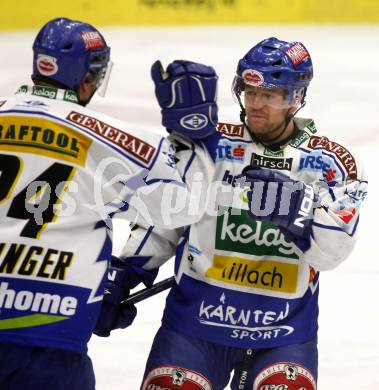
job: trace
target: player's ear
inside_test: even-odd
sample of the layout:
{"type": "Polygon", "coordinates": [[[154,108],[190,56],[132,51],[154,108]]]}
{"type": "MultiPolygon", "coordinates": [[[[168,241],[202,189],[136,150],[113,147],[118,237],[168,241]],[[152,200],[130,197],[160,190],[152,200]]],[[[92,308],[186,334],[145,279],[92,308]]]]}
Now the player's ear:
{"type": "Polygon", "coordinates": [[[89,102],[96,90],[96,84],[94,79],[91,73],[89,71],[86,76],[84,80],[79,86],[78,90],[78,94],[79,102],[84,105],[85,105],[89,102]]]}

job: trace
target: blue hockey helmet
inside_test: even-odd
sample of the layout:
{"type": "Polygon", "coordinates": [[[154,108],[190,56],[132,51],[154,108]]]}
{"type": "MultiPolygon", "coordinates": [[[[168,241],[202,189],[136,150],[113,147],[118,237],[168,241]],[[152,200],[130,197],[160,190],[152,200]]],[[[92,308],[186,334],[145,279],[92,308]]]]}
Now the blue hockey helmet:
{"type": "Polygon", "coordinates": [[[290,42],[282,41],[274,37],[263,40],[247,52],[243,58],[239,60],[236,75],[234,79],[232,89],[238,100],[246,85],[261,88],[267,88],[271,89],[280,88],[286,90],[285,101],[282,107],[298,106],[304,102],[306,91],[313,76],[313,70],[311,58],[307,50],[301,42],[290,42]]]}
{"type": "Polygon", "coordinates": [[[96,87],[99,88],[106,75],[110,57],[110,47],[108,47],[104,38],[100,32],[90,24],[72,20],[67,18],[56,18],[45,24],[39,32],[34,42],[33,47],[34,56],[33,61],[33,72],[32,77],[33,81],[38,79],[44,81],[52,81],[56,84],[76,91],[89,73],[96,82],[96,87]]]}

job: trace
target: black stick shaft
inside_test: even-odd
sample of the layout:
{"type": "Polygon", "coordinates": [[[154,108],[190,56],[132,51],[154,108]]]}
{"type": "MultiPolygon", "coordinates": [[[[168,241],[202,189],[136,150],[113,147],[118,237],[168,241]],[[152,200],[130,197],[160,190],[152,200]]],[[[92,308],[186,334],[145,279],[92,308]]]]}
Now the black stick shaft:
{"type": "Polygon", "coordinates": [[[175,278],[173,276],[171,277],[163,280],[157,283],[156,283],[151,286],[136,292],[130,295],[128,298],[121,302],[121,304],[134,304],[144,300],[161,292],[172,287],[173,286],[175,282],[175,278]]]}

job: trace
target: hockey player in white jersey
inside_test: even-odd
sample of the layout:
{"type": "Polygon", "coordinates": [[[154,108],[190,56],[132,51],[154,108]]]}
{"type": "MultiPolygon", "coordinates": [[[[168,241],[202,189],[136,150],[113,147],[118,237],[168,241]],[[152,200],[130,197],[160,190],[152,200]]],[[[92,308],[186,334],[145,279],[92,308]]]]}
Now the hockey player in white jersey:
{"type": "MultiPolygon", "coordinates": [[[[217,108],[215,101],[217,76],[211,67],[186,61],[174,61],[165,73],[158,61],[154,65],[156,82],[163,78],[174,82],[180,94],[162,113],[164,125],[180,133],[167,140],[153,133],[139,130],[134,126],[85,108],[93,95],[106,81],[110,67],[110,49],[101,33],[91,25],[60,17],[47,23],[38,34],[34,43],[33,86],[22,86],[15,95],[0,99],[0,388],[11,390],[40,389],[94,390],[95,381],[91,362],[87,355],[87,345],[97,318],[101,303],[112,246],[109,232],[112,214],[121,213],[128,220],[149,223],[168,228],[195,222],[200,218],[200,213],[189,212],[186,202],[171,212],[166,205],[175,201],[175,194],[185,199],[189,198],[193,181],[197,172],[206,183],[212,175],[213,161],[207,150],[207,142],[216,136],[217,108]],[[187,160],[185,164],[177,162],[176,149],[186,149],[187,160]],[[162,209],[166,196],[168,202],[162,209]]],[[[203,204],[200,190],[191,192],[191,200],[203,204]]]]}
{"type": "MultiPolygon", "coordinates": [[[[231,389],[263,389],[315,390],[317,385],[317,330],[319,278],[320,271],[332,270],[348,257],[355,244],[359,223],[359,208],[367,193],[367,181],[362,167],[350,149],[328,137],[320,135],[313,120],[294,117],[305,102],[306,92],[314,73],[310,54],[302,43],[269,38],[257,44],[239,61],[232,90],[241,108],[241,124],[219,123],[219,131],[223,134],[217,145],[215,177],[216,189],[209,198],[208,211],[200,221],[188,227],[171,231],[139,225],[134,228],[122,255],[123,261],[133,268],[135,277],[107,283],[114,290],[134,286],[139,277],[150,284],[161,264],[175,255],[175,283],[168,296],[161,326],[153,342],[141,389],[225,389],[232,375],[231,389]]],[[[120,310],[118,318],[112,317],[112,311],[104,307],[99,322],[104,333],[118,326],[127,315],[120,310]]]]}

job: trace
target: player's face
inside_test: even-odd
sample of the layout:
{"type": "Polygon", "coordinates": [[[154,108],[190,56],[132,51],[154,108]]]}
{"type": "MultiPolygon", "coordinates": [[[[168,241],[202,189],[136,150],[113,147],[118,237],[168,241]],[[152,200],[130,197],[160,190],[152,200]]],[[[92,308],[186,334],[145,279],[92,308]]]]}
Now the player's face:
{"type": "Polygon", "coordinates": [[[285,91],[282,89],[275,89],[259,88],[246,85],[244,93],[244,99],[247,121],[248,124],[253,133],[259,138],[266,140],[274,139],[276,135],[280,133],[285,125],[285,119],[287,114],[290,109],[286,105],[285,91]]]}

